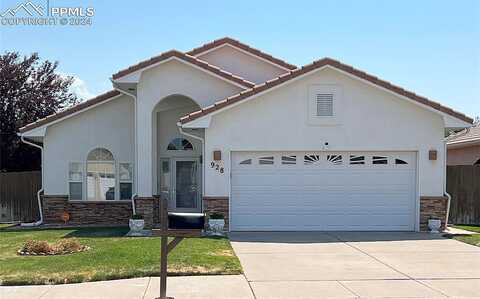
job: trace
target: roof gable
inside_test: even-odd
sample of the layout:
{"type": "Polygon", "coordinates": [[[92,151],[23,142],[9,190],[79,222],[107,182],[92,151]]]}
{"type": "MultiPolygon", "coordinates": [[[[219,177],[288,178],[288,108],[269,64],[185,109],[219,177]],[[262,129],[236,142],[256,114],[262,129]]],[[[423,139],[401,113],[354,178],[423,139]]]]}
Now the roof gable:
{"type": "Polygon", "coordinates": [[[297,69],[297,66],[291,64],[285,61],[275,57],[271,55],[261,51],[259,49],[253,48],[239,41],[229,37],[225,37],[205,44],[199,47],[195,48],[190,51],[185,53],[194,56],[199,56],[209,51],[211,51],[227,44],[233,46],[260,58],[278,66],[286,70],[292,70],[297,69]]]}
{"type": "Polygon", "coordinates": [[[195,57],[175,50],[170,50],[159,55],[143,61],[135,65],[131,66],[112,75],[113,80],[118,80],[118,79],[136,72],[143,71],[147,69],[155,66],[160,63],[167,61],[172,58],[176,58],[200,68],[206,71],[222,78],[226,80],[240,85],[244,87],[253,87],[255,84],[240,77],[231,73],[230,73],[210,64],[195,57]]]}
{"type": "Polygon", "coordinates": [[[472,123],[473,119],[459,112],[411,92],[352,67],[330,58],[324,58],[289,72],[276,78],[232,96],[217,102],[213,105],[187,115],[181,118],[180,121],[182,125],[202,117],[224,109],[234,104],[244,101],[261,93],[269,91],[276,87],[314,71],[324,67],[329,66],[379,87],[396,94],[407,98],[419,104],[432,108],[437,111],[461,120],[468,123],[472,123]]]}

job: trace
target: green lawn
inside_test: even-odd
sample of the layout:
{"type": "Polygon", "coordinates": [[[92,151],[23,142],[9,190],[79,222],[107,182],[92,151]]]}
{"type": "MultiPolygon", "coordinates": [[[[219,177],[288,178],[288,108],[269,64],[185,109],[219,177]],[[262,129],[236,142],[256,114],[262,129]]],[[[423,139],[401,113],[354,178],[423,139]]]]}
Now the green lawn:
{"type": "MultiPolygon", "coordinates": [[[[467,236],[468,235],[462,236],[455,236],[454,239],[473,245],[478,246],[480,247],[480,234],[475,234],[477,235],[473,235],[467,236]]],[[[453,227],[457,228],[480,233],[480,226],[470,225],[456,225],[453,227]]]]}
{"type": "MultiPolygon", "coordinates": [[[[91,281],[159,275],[160,243],[160,238],[156,237],[144,238],[133,238],[121,237],[127,232],[129,228],[100,228],[11,230],[3,228],[0,232],[0,285],[31,284],[52,284],[91,281]],[[91,247],[90,251],[60,256],[18,256],[15,252],[29,239],[45,240],[51,242],[68,237],[75,237],[83,244],[91,247]]],[[[168,269],[169,275],[238,274],[242,272],[240,264],[231,247],[228,238],[204,238],[185,239],[169,255],[168,269]]]]}

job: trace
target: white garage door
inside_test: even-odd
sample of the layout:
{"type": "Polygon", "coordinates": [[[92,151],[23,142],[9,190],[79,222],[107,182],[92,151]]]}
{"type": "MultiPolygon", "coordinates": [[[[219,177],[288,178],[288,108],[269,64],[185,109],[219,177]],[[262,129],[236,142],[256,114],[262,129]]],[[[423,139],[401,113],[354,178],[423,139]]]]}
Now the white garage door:
{"type": "Polygon", "coordinates": [[[245,152],[232,152],[231,204],[231,231],[274,231],[339,230],[396,230],[409,231],[414,230],[415,215],[416,157],[415,152],[245,152]]]}

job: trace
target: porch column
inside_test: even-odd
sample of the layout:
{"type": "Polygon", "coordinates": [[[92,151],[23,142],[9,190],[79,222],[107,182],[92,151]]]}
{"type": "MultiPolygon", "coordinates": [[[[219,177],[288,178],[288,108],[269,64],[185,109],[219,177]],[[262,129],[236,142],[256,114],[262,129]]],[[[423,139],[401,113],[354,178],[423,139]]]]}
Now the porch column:
{"type": "Polygon", "coordinates": [[[153,159],[152,152],[153,148],[152,141],[152,109],[140,101],[137,102],[137,126],[136,130],[137,136],[137,173],[138,177],[137,182],[137,195],[140,197],[152,197],[152,185],[153,159]]]}

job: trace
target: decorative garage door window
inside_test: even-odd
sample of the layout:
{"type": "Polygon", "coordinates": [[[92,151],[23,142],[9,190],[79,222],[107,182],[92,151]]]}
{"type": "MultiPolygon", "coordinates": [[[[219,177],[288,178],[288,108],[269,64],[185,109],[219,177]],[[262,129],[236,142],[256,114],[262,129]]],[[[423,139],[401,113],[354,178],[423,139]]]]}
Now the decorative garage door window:
{"type": "Polygon", "coordinates": [[[283,167],[296,168],[302,166],[328,168],[335,168],[364,167],[369,165],[372,167],[405,167],[415,161],[411,161],[411,156],[399,152],[398,154],[394,153],[390,154],[361,152],[293,152],[289,153],[285,152],[250,152],[252,153],[236,154],[234,163],[239,166],[248,167],[263,167],[267,165],[277,165],[283,167]]]}

